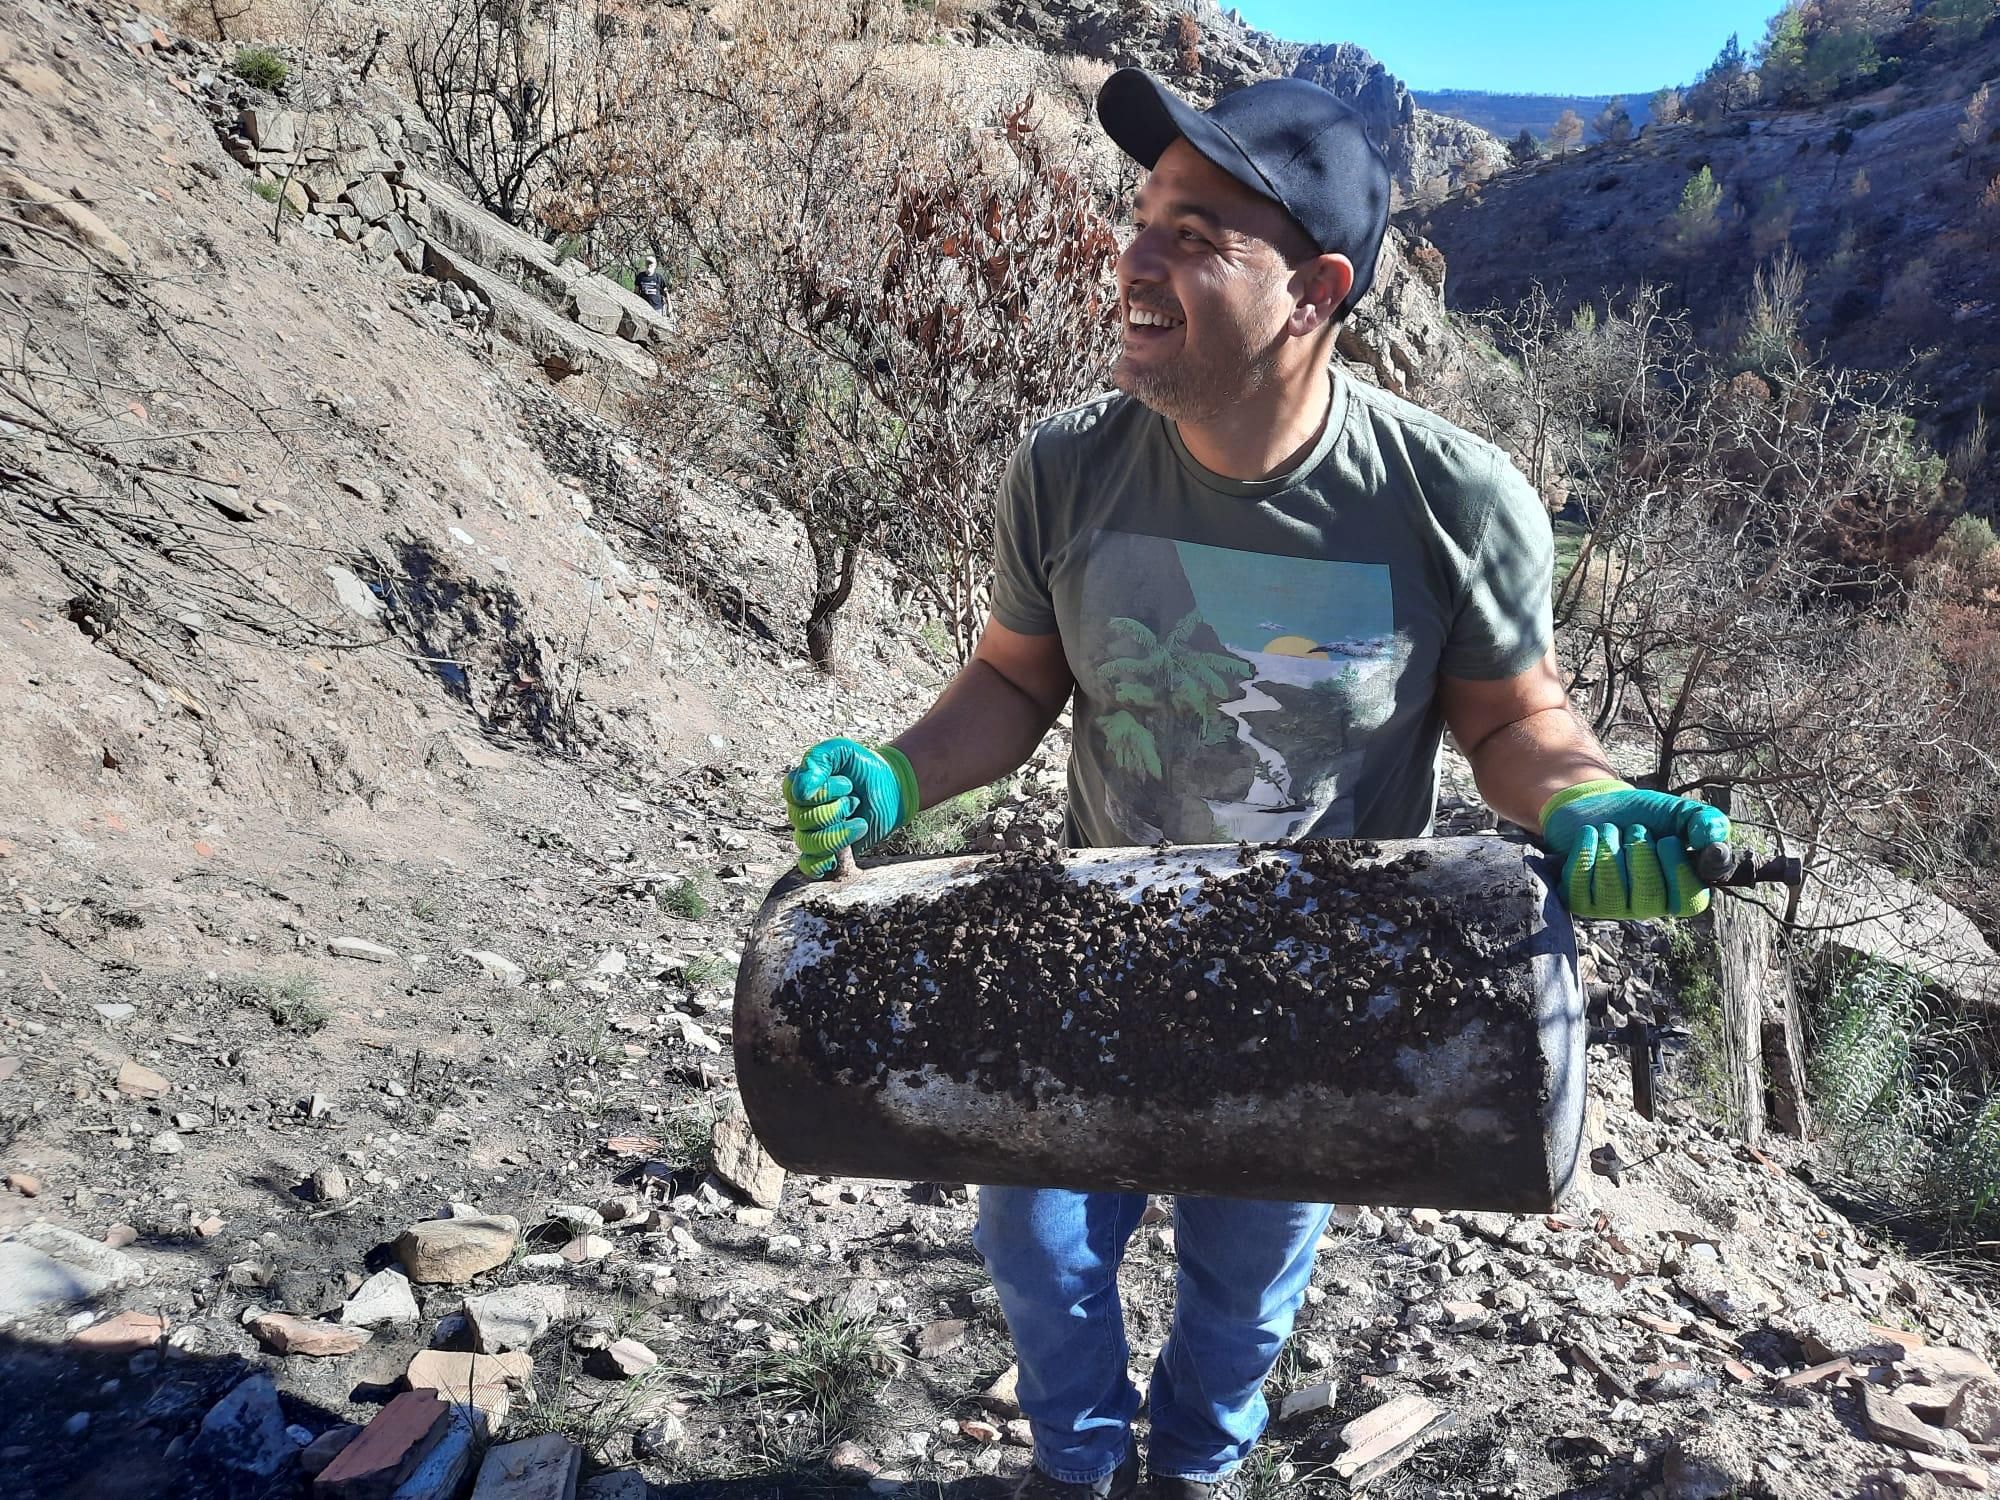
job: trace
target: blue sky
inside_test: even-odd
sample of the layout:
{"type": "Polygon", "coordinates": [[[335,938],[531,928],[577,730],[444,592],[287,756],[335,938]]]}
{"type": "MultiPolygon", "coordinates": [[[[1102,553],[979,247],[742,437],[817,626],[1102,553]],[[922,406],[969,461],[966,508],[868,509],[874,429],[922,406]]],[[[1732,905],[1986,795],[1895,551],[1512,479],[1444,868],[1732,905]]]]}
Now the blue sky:
{"type": "Polygon", "coordinates": [[[1781,0],[1542,0],[1532,4],[1510,4],[1495,0],[1402,0],[1398,3],[1338,6],[1301,0],[1234,0],[1250,23],[1286,39],[1305,42],[1351,41],[1364,47],[1411,87],[1421,89],[1462,88],[1534,93],[1647,93],[1666,84],[1688,82],[1710,61],[1731,32],[1738,32],[1746,54],[1763,35],[1766,20],[1780,8],[1781,0]]]}

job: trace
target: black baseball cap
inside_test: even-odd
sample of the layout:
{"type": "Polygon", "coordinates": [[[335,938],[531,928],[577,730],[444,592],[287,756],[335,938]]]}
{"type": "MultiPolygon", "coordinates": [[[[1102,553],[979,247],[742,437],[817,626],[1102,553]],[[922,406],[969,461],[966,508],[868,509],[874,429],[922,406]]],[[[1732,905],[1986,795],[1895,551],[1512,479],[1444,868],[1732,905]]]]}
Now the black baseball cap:
{"type": "Polygon", "coordinates": [[[1322,253],[1341,253],[1354,264],[1355,283],[1335,315],[1344,316],[1371,286],[1388,215],[1391,177],[1386,161],[1369,139],[1362,117],[1353,107],[1318,85],[1296,78],[1267,79],[1228,94],[1206,111],[1197,110],[1144,70],[1124,67],[1111,75],[1098,94],[1097,113],[1108,135],[1124,152],[1150,170],[1175,139],[1184,139],[1202,156],[1253,191],[1280,204],[1322,253]]]}

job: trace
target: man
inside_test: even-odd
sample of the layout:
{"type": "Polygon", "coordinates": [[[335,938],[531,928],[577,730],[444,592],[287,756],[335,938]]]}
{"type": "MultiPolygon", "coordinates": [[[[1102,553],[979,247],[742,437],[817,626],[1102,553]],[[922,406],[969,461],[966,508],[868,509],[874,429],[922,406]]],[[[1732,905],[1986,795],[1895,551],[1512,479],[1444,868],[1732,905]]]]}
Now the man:
{"type": "MultiPolygon", "coordinates": [[[[1097,106],[1111,138],[1150,171],[1134,203],[1133,237],[1117,263],[1124,331],[1111,394],[1040,424],[1016,452],[998,500],[994,611],[972,659],[915,727],[879,749],[837,739],[814,745],[785,787],[804,871],[820,874],[844,844],[866,849],[924,806],[997,779],[1021,764],[1074,696],[1069,838],[1077,845],[1422,835],[1430,827],[1442,731],[1450,729],[1493,808],[1541,835],[1565,861],[1562,895],[1579,916],[1691,915],[1708,902],[1685,850],[1727,839],[1727,819],[1699,803],[1627,787],[1567,703],[1551,646],[1551,529],[1538,498],[1495,447],[1333,369],[1335,328],[1369,287],[1385,227],[1389,173],[1351,108],[1302,80],[1263,81],[1199,113],[1139,70],[1110,77],[1097,106]]],[[[1145,1199],[1132,1195],[982,1188],[976,1242],[992,1273],[1019,1357],[1019,1400],[1036,1436],[1026,1500],[1102,1500],[1136,1493],[1138,1463],[1129,1428],[1138,1406],[1114,1278],[1145,1199]]],[[[1268,1416],[1259,1389],[1293,1324],[1327,1205],[1183,1199],[1175,1204],[1179,1278],[1174,1325],[1150,1382],[1149,1495],[1202,1500],[1243,1461],[1268,1416]]]]}
{"type": "Polygon", "coordinates": [[[665,279],[659,270],[656,256],[647,255],[643,269],[635,276],[634,285],[636,290],[654,310],[663,310],[665,299],[665,279]]]}

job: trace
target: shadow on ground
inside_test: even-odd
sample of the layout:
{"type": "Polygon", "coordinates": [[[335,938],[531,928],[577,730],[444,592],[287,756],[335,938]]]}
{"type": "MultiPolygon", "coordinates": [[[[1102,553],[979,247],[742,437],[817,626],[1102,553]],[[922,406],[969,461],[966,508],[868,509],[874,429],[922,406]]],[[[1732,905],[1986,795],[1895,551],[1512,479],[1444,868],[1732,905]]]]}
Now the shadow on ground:
{"type": "MultiPolygon", "coordinates": [[[[0,1491],[11,1500],[265,1500],[295,1496],[301,1489],[296,1463],[268,1480],[219,1468],[188,1452],[205,1413],[259,1366],[237,1354],[209,1355],[160,1350],[138,1355],[92,1351],[0,1333],[0,1491]]],[[[317,1433],[344,1419],[325,1409],[280,1393],[285,1420],[317,1433]]]]}

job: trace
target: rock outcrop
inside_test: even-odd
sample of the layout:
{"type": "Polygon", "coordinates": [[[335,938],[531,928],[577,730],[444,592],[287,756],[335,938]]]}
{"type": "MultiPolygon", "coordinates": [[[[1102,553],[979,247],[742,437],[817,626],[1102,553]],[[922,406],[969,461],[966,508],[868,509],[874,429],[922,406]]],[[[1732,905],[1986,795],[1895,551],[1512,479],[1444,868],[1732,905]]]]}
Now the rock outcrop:
{"type": "Polygon", "coordinates": [[[1352,103],[1366,120],[1371,136],[1387,157],[1396,182],[1405,194],[1415,194],[1422,185],[1442,179],[1453,186],[1465,179],[1467,167],[1497,169],[1505,160],[1505,145],[1478,126],[1420,108],[1405,84],[1361,46],[1343,42],[1305,47],[1292,67],[1292,75],[1314,82],[1352,103]]]}
{"type": "Polygon", "coordinates": [[[1388,157],[1397,184],[1407,196],[1439,177],[1457,186],[1468,164],[1489,161],[1496,167],[1506,159],[1503,145],[1480,127],[1419,108],[1406,85],[1364,49],[1350,42],[1302,46],[1245,24],[1239,10],[1223,10],[1210,0],[1183,7],[1143,0],[999,0],[986,22],[986,32],[1053,53],[1077,54],[1121,66],[1145,67],[1188,96],[1205,102],[1266,77],[1296,76],[1318,84],[1357,105],[1368,121],[1371,134],[1388,157]],[[1182,15],[1190,18],[1197,69],[1185,68],[1182,15]]]}

